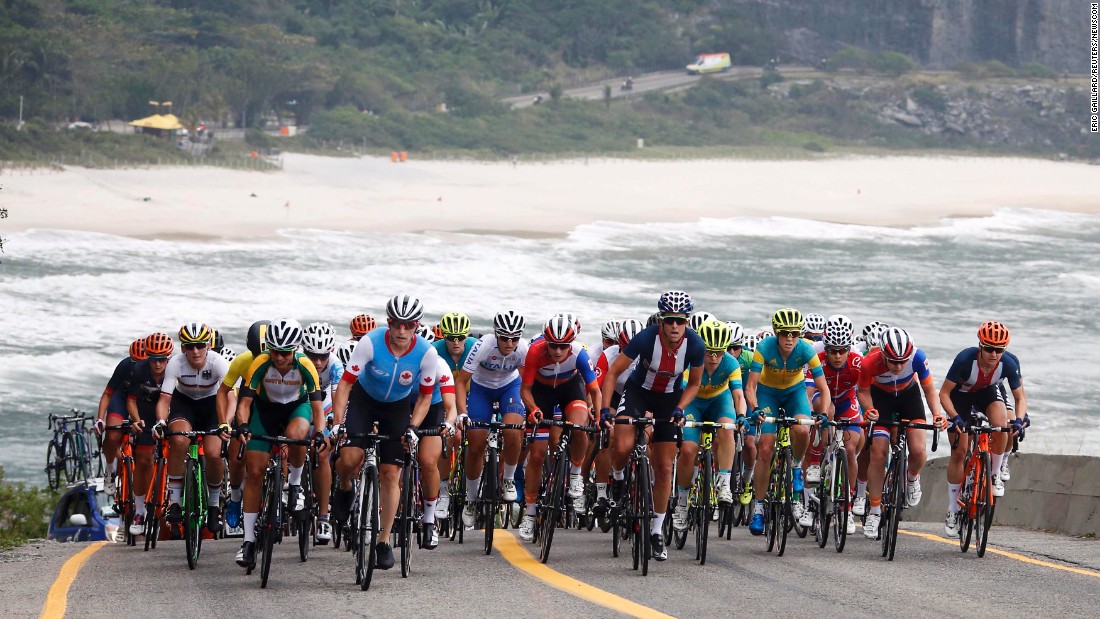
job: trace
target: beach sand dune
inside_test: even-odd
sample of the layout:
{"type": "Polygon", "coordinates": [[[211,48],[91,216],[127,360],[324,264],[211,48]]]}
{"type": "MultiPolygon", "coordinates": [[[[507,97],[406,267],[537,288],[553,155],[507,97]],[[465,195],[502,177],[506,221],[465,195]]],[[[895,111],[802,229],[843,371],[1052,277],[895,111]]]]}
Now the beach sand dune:
{"type": "Polygon", "coordinates": [[[703,160],[697,161],[566,160],[548,163],[503,163],[414,161],[396,165],[383,158],[335,158],[287,154],[283,172],[250,172],[212,168],[168,168],[107,170],[72,168],[54,174],[0,176],[0,205],[10,210],[3,226],[9,231],[43,228],[91,231],[138,237],[266,237],[282,227],[391,232],[432,230],[504,232],[527,235],[559,235],[583,224],[601,220],[632,222],[694,221],[703,218],[782,216],[845,223],[893,226],[930,225],[947,216],[985,216],[1002,207],[1100,212],[1100,167],[1085,164],[1010,158],[892,157],[791,161],[703,160]]]}

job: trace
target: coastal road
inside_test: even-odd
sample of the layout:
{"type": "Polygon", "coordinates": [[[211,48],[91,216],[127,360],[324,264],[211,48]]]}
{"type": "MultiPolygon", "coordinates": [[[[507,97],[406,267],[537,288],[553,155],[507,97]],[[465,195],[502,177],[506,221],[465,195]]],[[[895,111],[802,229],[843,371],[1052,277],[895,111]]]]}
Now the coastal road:
{"type": "Polygon", "coordinates": [[[90,551],[67,593],[55,581],[69,558],[90,546],[52,543],[24,547],[14,553],[0,553],[0,611],[7,617],[38,617],[49,597],[51,616],[67,601],[67,616],[111,616],[194,617],[230,613],[246,616],[274,616],[290,613],[305,617],[444,615],[554,617],[658,616],[701,617],[746,613],[779,616],[907,617],[914,616],[1095,616],[1095,592],[1100,591],[1100,541],[1004,527],[993,528],[989,552],[981,559],[939,536],[942,524],[904,523],[893,563],[880,558],[879,544],[853,536],[842,554],[791,535],[784,557],[765,553],[763,540],[737,528],[731,541],[711,539],[706,566],[695,563],[693,538],[680,552],[670,547],[668,562],[651,562],[648,578],[630,569],[628,551],[618,558],[611,558],[609,536],[598,532],[558,531],[548,566],[542,566],[527,553],[538,549],[500,531],[492,556],[482,554],[480,534],[468,535],[463,546],[444,540],[436,551],[415,551],[411,578],[401,579],[399,569],[376,573],[367,593],[354,586],[352,555],[326,547],[315,548],[306,564],[299,562],[293,538],[275,549],[269,588],[260,589],[258,573],[248,576],[232,562],[238,543],[230,539],[204,542],[199,568],[187,569],[182,542],[162,542],[154,552],[109,543],[90,551]]]}

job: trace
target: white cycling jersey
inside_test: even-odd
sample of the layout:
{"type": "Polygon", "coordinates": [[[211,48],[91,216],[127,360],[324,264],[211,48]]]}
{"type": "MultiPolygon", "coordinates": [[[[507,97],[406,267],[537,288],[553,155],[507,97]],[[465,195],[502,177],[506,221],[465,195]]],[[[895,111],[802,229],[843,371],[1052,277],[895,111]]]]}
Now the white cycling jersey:
{"type": "Polygon", "coordinates": [[[507,355],[502,354],[497,344],[496,334],[490,333],[482,336],[473,346],[461,369],[472,374],[472,381],[485,388],[494,389],[502,387],[519,378],[518,369],[523,366],[527,355],[528,343],[521,338],[515,351],[507,355]]]}
{"type": "Polygon", "coordinates": [[[196,400],[215,395],[224,377],[229,369],[229,363],[220,355],[212,351],[207,351],[206,363],[202,368],[196,369],[190,365],[186,354],[180,354],[172,357],[166,366],[164,378],[161,388],[162,393],[171,394],[177,390],[183,395],[196,400]]]}

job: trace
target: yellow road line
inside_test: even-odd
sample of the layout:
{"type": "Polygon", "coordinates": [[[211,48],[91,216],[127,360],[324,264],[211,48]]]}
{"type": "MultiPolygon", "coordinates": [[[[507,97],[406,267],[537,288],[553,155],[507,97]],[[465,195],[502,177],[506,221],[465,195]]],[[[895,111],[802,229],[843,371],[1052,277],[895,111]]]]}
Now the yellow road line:
{"type": "Polygon", "coordinates": [[[564,592],[633,617],[646,618],[671,618],[671,616],[569,577],[546,566],[533,557],[509,531],[500,530],[495,533],[494,546],[507,561],[517,568],[544,582],[564,592]]]}
{"type": "Polygon", "coordinates": [[[107,542],[102,541],[93,543],[83,550],[67,560],[62,566],[58,576],[49,590],[45,604],[40,615],[40,619],[50,619],[63,617],[66,611],[68,590],[80,569],[90,556],[106,544],[107,542]]]}
{"type": "MultiPolygon", "coordinates": [[[[1035,559],[1019,554],[993,548],[987,546],[986,553],[992,553],[1023,562],[1044,567],[1100,578],[1100,572],[1097,571],[1075,568],[1035,559]]],[[[955,545],[959,544],[957,540],[947,539],[939,535],[907,531],[899,529],[899,533],[935,541],[955,545]]]]}

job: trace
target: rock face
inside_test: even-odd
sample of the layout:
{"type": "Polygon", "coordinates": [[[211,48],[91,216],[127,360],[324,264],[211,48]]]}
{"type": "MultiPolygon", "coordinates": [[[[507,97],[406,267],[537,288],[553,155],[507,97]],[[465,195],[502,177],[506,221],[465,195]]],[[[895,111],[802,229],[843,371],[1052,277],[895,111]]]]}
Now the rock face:
{"type": "Polygon", "coordinates": [[[930,68],[950,68],[962,61],[981,62],[995,60],[1014,66],[1037,63],[1062,71],[1081,74],[1088,71],[1088,3],[1075,0],[732,0],[742,7],[749,18],[786,33],[790,52],[801,62],[812,65],[847,44],[874,50],[888,49],[903,52],[930,68]]]}

